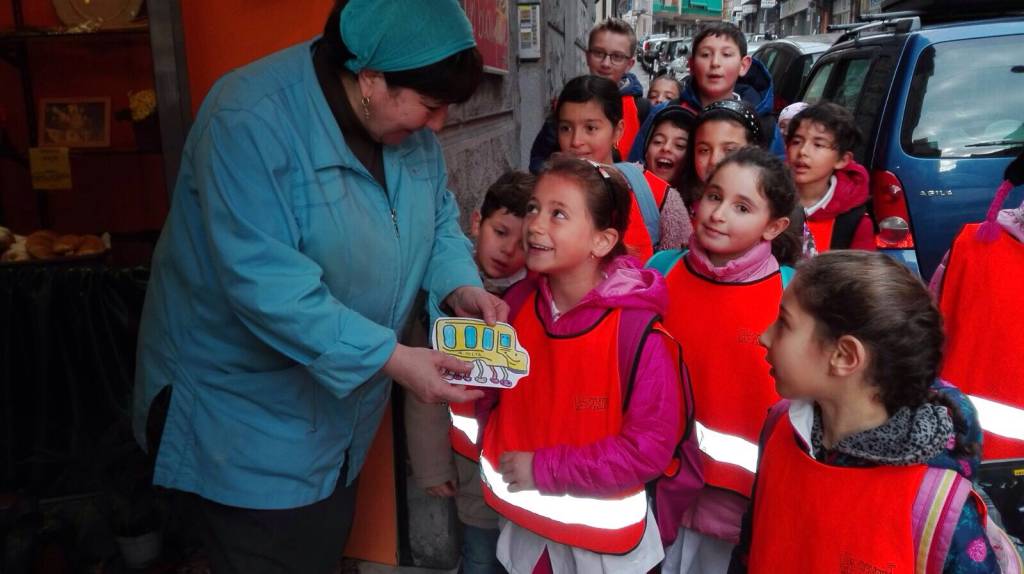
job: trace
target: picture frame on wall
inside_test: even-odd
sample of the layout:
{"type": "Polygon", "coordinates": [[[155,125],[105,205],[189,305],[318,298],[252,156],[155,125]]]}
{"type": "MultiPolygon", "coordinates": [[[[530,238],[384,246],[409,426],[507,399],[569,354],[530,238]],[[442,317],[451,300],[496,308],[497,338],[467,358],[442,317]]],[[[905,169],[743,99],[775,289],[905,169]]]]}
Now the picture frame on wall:
{"type": "Polygon", "coordinates": [[[39,100],[38,127],[38,146],[43,147],[95,148],[110,146],[111,102],[110,97],[80,97],[78,98],[43,98],[39,100]]]}

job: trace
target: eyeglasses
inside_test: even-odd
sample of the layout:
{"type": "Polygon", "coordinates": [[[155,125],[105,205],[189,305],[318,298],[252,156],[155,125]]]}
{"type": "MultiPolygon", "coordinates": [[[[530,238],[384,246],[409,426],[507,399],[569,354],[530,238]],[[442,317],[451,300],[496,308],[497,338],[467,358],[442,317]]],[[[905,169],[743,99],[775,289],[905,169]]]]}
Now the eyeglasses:
{"type": "Polygon", "coordinates": [[[615,65],[620,65],[624,63],[629,59],[628,55],[620,53],[611,53],[598,49],[591,49],[586,52],[597,62],[603,62],[607,57],[615,65]]]}

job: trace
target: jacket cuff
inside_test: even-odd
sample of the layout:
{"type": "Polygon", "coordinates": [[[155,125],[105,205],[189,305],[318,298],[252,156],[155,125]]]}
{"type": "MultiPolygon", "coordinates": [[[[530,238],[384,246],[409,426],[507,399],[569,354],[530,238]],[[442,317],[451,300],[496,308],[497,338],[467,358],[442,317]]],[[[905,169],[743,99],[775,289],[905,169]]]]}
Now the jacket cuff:
{"type": "Polygon", "coordinates": [[[397,336],[393,330],[382,326],[356,313],[351,313],[342,330],[345,337],[307,366],[307,371],[333,394],[339,398],[343,398],[379,372],[390,358],[397,345],[397,336]],[[358,346],[352,343],[357,340],[358,346]]]}

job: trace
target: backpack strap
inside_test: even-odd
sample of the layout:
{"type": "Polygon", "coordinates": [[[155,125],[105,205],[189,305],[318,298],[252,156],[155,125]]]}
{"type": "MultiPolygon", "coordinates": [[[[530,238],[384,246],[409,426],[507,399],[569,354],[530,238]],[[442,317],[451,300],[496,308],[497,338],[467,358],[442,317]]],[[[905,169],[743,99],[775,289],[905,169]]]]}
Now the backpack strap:
{"type": "Polygon", "coordinates": [[[676,362],[682,388],[683,406],[686,417],[683,434],[674,451],[673,459],[663,475],[670,477],[675,476],[681,468],[682,451],[693,431],[695,420],[695,402],[689,375],[684,361],[681,345],[660,325],[661,317],[652,311],[633,309],[624,309],[620,317],[618,347],[620,371],[626,378],[622,381],[623,397],[623,412],[628,408],[644,346],[650,335],[662,336],[669,342],[673,358],[676,362]],[[621,369],[621,365],[629,365],[628,371],[621,369]]]}
{"type": "Polygon", "coordinates": [[[780,265],[780,272],[782,283],[782,287],[784,291],[791,282],[794,275],[796,271],[793,267],[786,265],[780,265]]]}
{"type": "Polygon", "coordinates": [[[867,207],[866,203],[842,213],[837,216],[835,220],[831,241],[829,247],[831,249],[847,249],[851,245],[855,233],[862,219],[866,213],[867,207]]]}
{"type": "Polygon", "coordinates": [[[948,469],[929,467],[926,472],[912,509],[912,528],[918,574],[941,574],[958,521],[964,505],[972,491],[971,482],[955,471],[948,469]]]}
{"type": "Polygon", "coordinates": [[[642,216],[646,228],[651,239],[652,245],[657,245],[660,241],[660,214],[657,203],[647,181],[642,168],[637,164],[626,162],[619,162],[614,165],[625,177],[633,193],[642,216]]]}
{"type": "Polygon", "coordinates": [[[688,250],[676,249],[657,251],[647,262],[645,267],[657,270],[664,276],[667,276],[672,269],[682,258],[688,250]]]}

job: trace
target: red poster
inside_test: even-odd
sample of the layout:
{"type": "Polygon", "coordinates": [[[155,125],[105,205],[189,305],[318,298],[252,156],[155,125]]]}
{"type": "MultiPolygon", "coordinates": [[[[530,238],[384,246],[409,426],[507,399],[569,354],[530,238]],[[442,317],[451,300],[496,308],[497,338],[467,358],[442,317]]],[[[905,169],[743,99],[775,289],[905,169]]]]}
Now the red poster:
{"type": "Polygon", "coordinates": [[[464,8],[473,29],[478,48],[482,56],[485,69],[492,72],[505,73],[509,72],[509,41],[510,37],[508,15],[508,0],[463,0],[464,8]]]}

